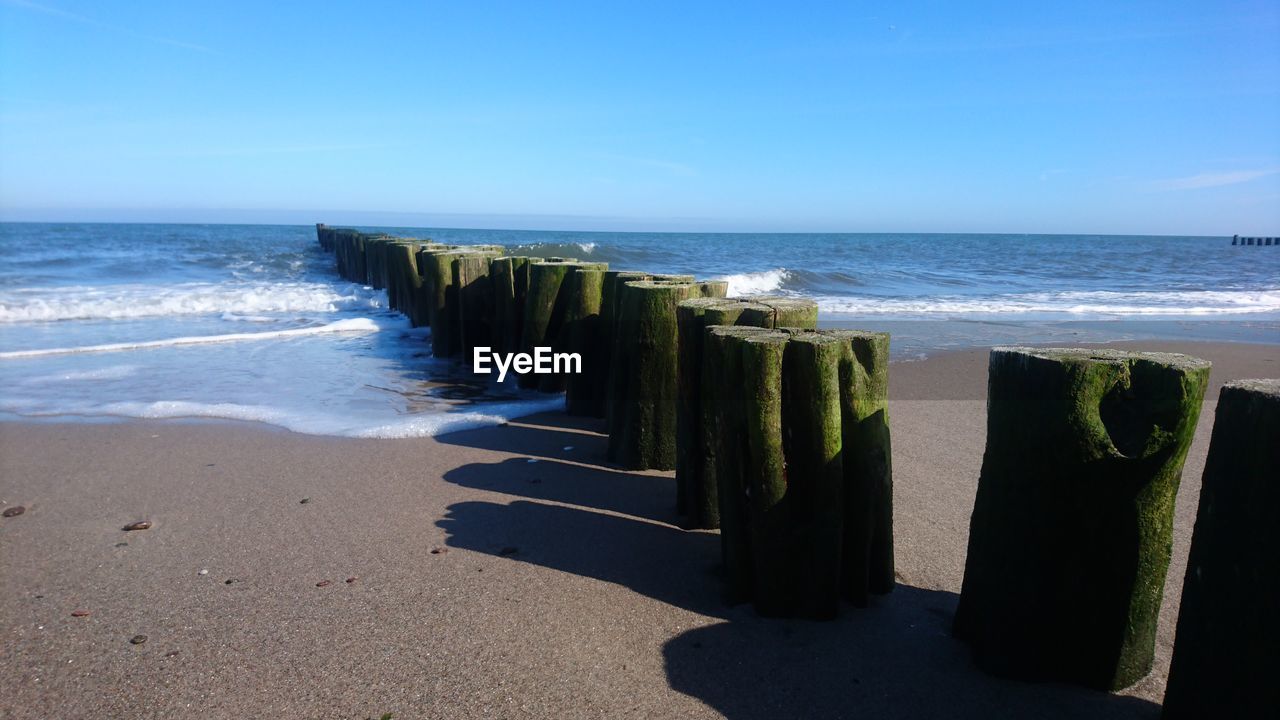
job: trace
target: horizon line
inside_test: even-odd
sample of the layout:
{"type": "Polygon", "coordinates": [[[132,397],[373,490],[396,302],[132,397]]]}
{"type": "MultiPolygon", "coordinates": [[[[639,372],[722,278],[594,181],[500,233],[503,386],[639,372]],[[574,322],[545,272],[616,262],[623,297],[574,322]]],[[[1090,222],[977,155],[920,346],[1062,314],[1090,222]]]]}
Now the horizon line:
{"type": "Polygon", "coordinates": [[[1280,232],[1237,232],[1218,234],[1183,234],[1164,232],[1089,232],[1002,230],[959,230],[776,229],[780,226],[791,224],[698,217],[649,217],[536,213],[435,213],[418,211],[229,208],[0,208],[0,223],[150,224],[161,225],[248,225],[305,227],[323,224],[333,227],[401,228],[511,232],[557,232],[655,234],[794,235],[1009,235],[1230,238],[1234,235],[1242,237],[1280,237],[1280,232]],[[230,214],[273,216],[277,218],[229,220],[215,217],[230,214]],[[512,221],[513,226],[501,227],[503,219],[512,221]],[[328,214],[339,223],[321,219],[328,214]],[[735,229],[722,229],[727,226],[739,226],[735,229]],[[202,214],[211,219],[197,219],[202,214]],[[749,225],[766,226],[747,229],[749,225]]]}

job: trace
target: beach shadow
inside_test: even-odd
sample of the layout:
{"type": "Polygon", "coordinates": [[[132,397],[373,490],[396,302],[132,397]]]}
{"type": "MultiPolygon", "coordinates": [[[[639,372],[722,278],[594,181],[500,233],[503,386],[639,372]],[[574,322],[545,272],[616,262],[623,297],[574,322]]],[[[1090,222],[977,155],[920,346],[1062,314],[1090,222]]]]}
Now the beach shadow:
{"type": "Polygon", "coordinates": [[[604,434],[604,421],[593,418],[571,417],[555,411],[522,417],[505,424],[503,432],[497,433],[480,429],[454,432],[438,436],[438,442],[466,447],[583,463],[605,468],[617,468],[607,460],[608,436],[604,434]]]}
{"type": "MultiPolygon", "coordinates": [[[[724,602],[718,534],[704,531],[686,531],[670,525],[589,510],[519,500],[507,505],[476,501],[453,504],[437,525],[447,532],[447,545],[612,583],[667,604],[722,621],[689,631],[667,642],[662,648],[669,687],[699,700],[732,720],[869,717],[900,718],[1158,718],[1160,706],[1147,701],[1064,685],[1003,680],[981,673],[972,662],[968,648],[950,635],[958,595],[900,584],[891,595],[874,600],[870,608],[842,607],[839,618],[830,622],[760,618],[748,605],[729,606],[724,602]]],[[[472,480],[494,475],[492,465],[475,468],[472,480]]]]}
{"type": "Polygon", "coordinates": [[[720,617],[728,610],[721,600],[719,537],[712,533],[682,530],[673,526],[609,514],[527,501],[516,501],[506,505],[484,502],[465,502],[453,504],[436,524],[447,532],[446,545],[546,567],[623,586],[648,597],[698,613],[720,617]]]}
{"type": "Polygon", "coordinates": [[[675,510],[675,483],[670,477],[629,473],[551,460],[542,460],[533,464],[524,458],[511,458],[501,462],[490,464],[472,463],[446,472],[442,479],[465,487],[503,493],[527,498],[575,505],[618,513],[678,526],[681,520],[675,510]]]}
{"type": "Polygon", "coordinates": [[[845,607],[836,621],[763,620],[754,616],[691,630],[667,642],[663,650],[669,686],[703,702],[731,720],[802,718],[1079,718],[1159,718],[1161,706],[1148,701],[1064,685],[1003,680],[981,672],[972,664],[968,647],[951,636],[950,630],[958,594],[899,585],[891,595],[864,609],[845,607]]]}

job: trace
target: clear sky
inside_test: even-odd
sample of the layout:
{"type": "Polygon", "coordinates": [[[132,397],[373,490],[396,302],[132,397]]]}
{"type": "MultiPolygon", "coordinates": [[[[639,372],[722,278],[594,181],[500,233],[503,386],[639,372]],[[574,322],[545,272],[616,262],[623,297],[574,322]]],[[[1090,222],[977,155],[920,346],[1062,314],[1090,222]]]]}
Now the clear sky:
{"type": "Polygon", "coordinates": [[[108,2],[0,0],[0,217],[7,219],[258,221],[604,229],[922,232],[1020,232],[1280,235],[1280,2],[1247,2],[733,3],[489,2],[108,2]]]}

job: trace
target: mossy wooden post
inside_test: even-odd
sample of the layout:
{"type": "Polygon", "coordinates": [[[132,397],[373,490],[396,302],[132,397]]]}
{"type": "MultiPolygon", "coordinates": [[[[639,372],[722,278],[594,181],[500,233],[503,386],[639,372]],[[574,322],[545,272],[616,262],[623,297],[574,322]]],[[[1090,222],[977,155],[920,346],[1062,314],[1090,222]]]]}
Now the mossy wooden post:
{"type": "Polygon", "coordinates": [[[418,259],[424,285],[424,292],[428,322],[431,329],[433,355],[437,357],[447,357],[449,349],[449,336],[452,326],[446,315],[446,295],[452,283],[452,261],[454,257],[449,254],[451,250],[444,248],[419,252],[418,259]]]}
{"type": "Polygon", "coordinates": [[[1280,505],[1280,379],[1239,381],[1226,384],[1219,394],[1179,612],[1175,642],[1164,701],[1164,720],[1237,717],[1242,718],[1280,718],[1280,617],[1276,613],[1280,598],[1280,527],[1275,515],[1280,505]]]}
{"type": "MultiPolygon", "coordinates": [[[[790,566],[768,582],[757,565],[757,594],[757,610],[775,609],[762,604],[762,597],[789,599],[795,612],[814,619],[833,619],[839,610],[844,503],[841,365],[846,347],[841,338],[814,331],[788,330],[782,362],[781,387],[782,409],[781,424],[777,429],[782,455],[767,462],[781,462],[785,470],[782,478],[788,528],[770,547],[785,548],[790,552],[785,560],[790,566]]],[[[748,348],[762,341],[752,338],[747,341],[748,348]]],[[[757,388],[748,375],[749,387],[757,388]]]]}
{"type": "MultiPolygon", "coordinates": [[[[581,269],[604,271],[608,268],[606,263],[585,263],[563,258],[550,258],[529,265],[529,288],[526,300],[523,333],[521,347],[523,352],[533,353],[535,347],[548,347],[563,352],[569,341],[568,333],[571,312],[583,312],[583,300],[578,297],[582,286],[575,280],[566,281],[574,271],[581,269]]],[[[565,374],[529,374],[519,376],[519,387],[549,392],[559,392],[565,390],[566,380],[565,374]]]]}
{"type": "Polygon", "coordinates": [[[476,245],[472,246],[452,246],[447,249],[428,252],[423,256],[428,310],[432,332],[432,353],[437,357],[452,357],[460,354],[462,350],[462,337],[459,294],[460,288],[459,279],[455,271],[456,260],[468,257],[481,257],[487,259],[502,253],[501,247],[476,245]]]}
{"type": "Polygon", "coordinates": [[[871,594],[887,594],[895,588],[893,525],[893,495],[890,429],[888,415],[888,370],[890,338],[888,334],[850,330],[833,330],[826,333],[841,342],[840,381],[843,487],[843,544],[840,575],[843,596],[857,606],[867,606],[871,594]]]}
{"type": "Polygon", "coordinates": [[[770,331],[753,327],[713,326],[704,330],[701,394],[702,423],[709,441],[704,460],[717,485],[718,513],[727,602],[734,605],[752,598],[753,574],[750,514],[746,475],[747,437],[746,402],[750,397],[755,405],[753,417],[760,418],[763,414],[759,404],[780,393],[780,385],[766,386],[764,395],[759,398],[745,386],[742,346],[745,338],[770,331]]]}
{"type": "Polygon", "coordinates": [[[719,527],[719,511],[714,482],[714,472],[703,466],[710,452],[703,446],[709,438],[702,431],[701,402],[701,386],[706,327],[711,324],[732,325],[734,321],[707,323],[709,310],[721,305],[731,310],[744,305],[736,299],[716,298],[693,298],[680,302],[677,308],[678,355],[677,380],[676,460],[675,468],[677,513],[688,517],[689,527],[712,529],[719,527]]]}
{"type": "Polygon", "coordinates": [[[1156,624],[1170,553],[1173,505],[1182,467],[1198,419],[1210,363],[1182,355],[1105,350],[998,348],[991,352],[989,369],[987,442],[971,524],[964,581],[954,626],[955,635],[971,645],[977,665],[994,674],[1029,679],[1067,681],[1108,691],[1126,687],[1148,673],[1153,659],[1156,624]]]}
{"type": "Polygon", "coordinates": [[[701,384],[705,328],[714,325],[815,328],[818,307],[811,299],[762,297],[696,298],[681,302],[677,311],[679,331],[679,362],[677,385],[676,487],[677,491],[677,512],[687,517],[689,527],[713,529],[719,526],[714,470],[708,454],[711,436],[702,429],[701,384]]]}
{"type": "Polygon", "coordinates": [[[616,378],[612,359],[616,338],[619,303],[623,284],[630,281],[658,279],[694,282],[694,277],[690,275],[654,275],[650,273],[631,271],[617,271],[609,270],[604,273],[602,292],[597,354],[599,364],[606,369],[602,378],[605,383],[605,397],[597,417],[607,417],[609,404],[612,398],[612,391],[616,378]]]}
{"type": "Polygon", "coordinates": [[[738,351],[741,356],[741,384],[736,388],[724,388],[724,392],[738,392],[742,394],[743,453],[739,460],[745,505],[751,573],[750,597],[757,611],[764,616],[785,616],[794,612],[800,575],[792,518],[795,508],[788,495],[788,470],[783,439],[784,409],[784,364],[788,336],[784,333],[767,331],[738,337],[738,351]]]}
{"type": "Polygon", "coordinates": [[[530,258],[522,256],[502,256],[491,259],[490,274],[494,292],[493,350],[497,353],[513,353],[520,352],[525,303],[528,287],[528,265],[530,258]]]}
{"type": "MultiPolygon", "coordinates": [[[[592,263],[573,261],[561,261],[569,265],[561,283],[545,336],[553,353],[571,353],[572,338],[575,332],[574,326],[583,320],[594,328],[593,319],[598,316],[600,288],[599,282],[591,273],[599,273],[601,281],[608,263],[592,263]],[[578,274],[585,271],[589,274],[583,277],[578,274]]],[[[566,373],[539,374],[537,389],[546,393],[567,392],[570,376],[566,373]]],[[[581,395],[587,389],[580,384],[578,405],[579,411],[570,414],[581,415],[584,405],[581,395]]],[[[591,332],[591,328],[581,328],[584,337],[591,332]]]]}
{"type": "Polygon", "coordinates": [[[407,316],[414,325],[414,304],[422,285],[417,265],[418,240],[398,239],[386,245],[385,249],[388,266],[388,294],[389,306],[407,316]]]}
{"type": "Polygon", "coordinates": [[[494,294],[489,274],[491,255],[480,252],[463,255],[454,260],[452,283],[457,286],[459,343],[464,362],[471,363],[475,347],[489,346],[493,338],[494,294]]]}
{"type": "Polygon", "coordinates": [[[728,283],[713,281],[700,283],[659,280],[625,282],[621,291],[610,379],[609,422],[609,459],[629,469],[675,469],[675,456],[678,324],[675,309],[680,301],[696,297],[724,297],[728,283]]]}
{"type": "Polygon", "coordinates": [[[595,417],[601,414],[606,394],[605,382],[608,376],[608,368],[603,365],[598,355],[601,310],[604,277],[607,265],[577,267],[565,280],[570,287],[565,323],[561,333],[563,340],[563,352],[576,353],[581,359],[581,372],[567,375],[565,379],[566,411],[569,415],[595,417]]]}
{"type": "Polygon", "coordinates": [[[389,238],[378,236],[369,236],[364,239],[362,254],[364,261],[364,279],[366,284],[376,289],[384,289],[385,285],[383,245],[389,242],[389,238]]]}

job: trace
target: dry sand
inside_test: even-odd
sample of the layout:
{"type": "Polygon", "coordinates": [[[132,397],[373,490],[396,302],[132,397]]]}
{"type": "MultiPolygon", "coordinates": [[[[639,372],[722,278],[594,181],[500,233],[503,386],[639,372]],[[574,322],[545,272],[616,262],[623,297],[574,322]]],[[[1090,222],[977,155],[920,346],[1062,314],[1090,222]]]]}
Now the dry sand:
{"type": "Polygon", "coordinates": [[[838,622],[760,620],[747,606],[725,607],[719,600],[717,536],[678,528],[670,473],[623,473],[606,467],[600,425],[549,413],[501,427],[415,440],[351,440],[314,437],[232,423],[0,424],[0,503],[27,506],[24,515],[0,520],[0,718],[281,718],[659,717],[800,718],[839,717],[1157,717],[1217,386],[1228,378],[1280,376],[1280,351],[1274,346],[1142,342],[1142,348],[1185,351],[1214,361],[1213,388],[1185,469],[1155,672],[1123,695],[995,679],[977,671],[948,630],[961,582],[968,521],[984,443],[985,351],[961,352],[892,367],[892,417],[899,589],[868,610],[847,608],[838,622]],[[126,533],[120,527],[145,518],[154,526],[126,533]]]}

